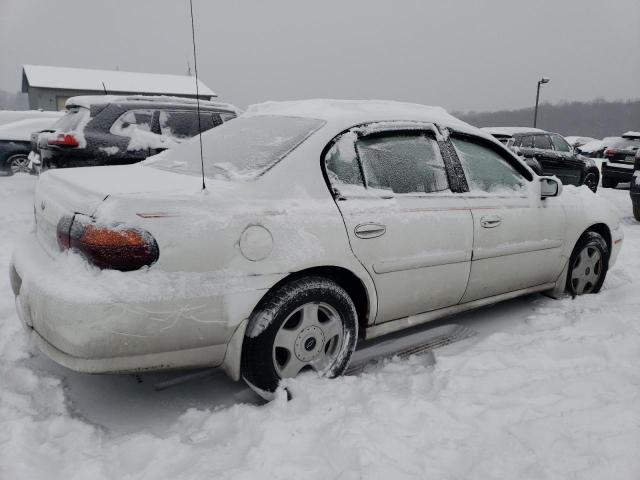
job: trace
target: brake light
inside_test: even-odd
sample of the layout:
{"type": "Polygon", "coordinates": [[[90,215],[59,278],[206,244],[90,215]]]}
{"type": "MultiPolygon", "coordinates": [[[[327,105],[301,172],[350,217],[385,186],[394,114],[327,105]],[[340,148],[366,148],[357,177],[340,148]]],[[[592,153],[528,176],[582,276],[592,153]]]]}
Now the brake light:
{"type": "Polygon", "coordinates": [[[58,244],[61,250],[72,249],[81,255],[88,261],[99,268],[126,271],[136,270],[153,264],[159,258],[159,251],[157,243],[150,233],[142,229],[115,224],[109,225],[100,225],[90,219],[84,219],[77,214],[75,217],[64,217],[58,222],[57,231],[58,244]]]}
{"type": "Polygon", "coordinates": [[[49,146],[50,145],[69,147],[79,147],[79,142],[74,135],[70,134],[59,133],[54,137],[49,138],[47,142],[49,146]]]}
{"type": "Polygon", "coordinates": [[[613,148],[607,148],[606,150],[605,148],[604,155],[606,157],[612,157],[617,153],[617,149],[613,148]]]}

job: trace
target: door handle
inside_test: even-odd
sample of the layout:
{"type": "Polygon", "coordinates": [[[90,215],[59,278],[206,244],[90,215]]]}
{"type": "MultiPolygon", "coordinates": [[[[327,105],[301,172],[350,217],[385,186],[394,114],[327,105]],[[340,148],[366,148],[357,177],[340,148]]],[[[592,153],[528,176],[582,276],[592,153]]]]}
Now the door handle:
{"type": "Polygon", "coordinates": [[[502,220],[500,216],[495,215],[491,215],[493,216],[486,216],[481,218],[480,223],[483,228],[493,228],[497,227],[501,224],[502,220]]]}
{"type": "Polygon", "coordinates": [[[360,238],[365,239],[375,238],[383,235],[386,231],[386,226],[379,223],[372,222],[368,222],[357,225],[354,230],[355,235],[360,238]]]}

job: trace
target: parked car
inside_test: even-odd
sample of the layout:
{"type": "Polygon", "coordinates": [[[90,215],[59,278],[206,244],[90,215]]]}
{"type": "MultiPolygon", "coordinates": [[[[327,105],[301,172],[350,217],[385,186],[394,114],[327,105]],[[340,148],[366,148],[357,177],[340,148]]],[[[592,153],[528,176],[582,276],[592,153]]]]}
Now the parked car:
{"type": "Polygon", "coordinates": [[[58,363],[83,372],[121,372],[221,365],[234,380],[244,379],[261,393],[274,391],[280,380],[310,369],[331,377],[345,372],[358,338],[373,338],[452,314],[533,292],[579,295],[598,292],[621,247],[623,233],[616,211],[608,201],[577,188],[565,192],[558,178],[536,176],[523,161],[488,134],[454,118],[439,108],[393,102],[316,100],[266,103],[203,135],[204,158],[196,138],[136,165],[46,171],[35,190],[36,229],[17,244],[9,270],[19,316],[40,348],[58,363]],[[203,170],[207,192],[200,189],[203,170]]]}
{"type": "Polygon", "coordinates": [[[621,136],[618,140],[611,142],[604,152],[604,159],[602,165],[602,185],[606,188],[615,188],[621,182],[625,183],[631,181],[634,170],[635,155],[640,147],[640,132],[627,132],[621,136]]]}
{"type": "Polygon", "coordinates": [[[600,178],[600,172],[594,161],[575,152],[561,135],[544,131],[544,130],[526,127],[492,127],[492,129],[507,132],[513,135],[515,152],[526,159],[532,158],[538,161],[544,175],[556,175],[565,184],[578,186],[585,185],[594,192],[597,190],[600,178]]]}
{"type": "Polygon", "coordinates": [[[574,149],[582,146],[590,142],[597,140],[597,139],[591,137],[577,136],[566,136],[565,139],[574,149]]]}
{"type": "Polygon", "coordinates": [[[592,158],[603,158],[604,152],[609,145],[613,142],[617,141],[621,137],[606,137],[601,140],[594,140],[576,148],[576,152],[587,157],[592,158]]]}
{"type": "Polygon", "coordinates": [[[206,101],[200,101],[200,124],[198,120],[196,100],[172,97],[134,96],[85,96],[71,98],[66,103],[67,114],[52,126],[52,131],[42,133],[33,139],[31,161],[40,165],[40,169],[106,165],[133,164],[196,135],[200,126],[204,132],[235,117],[238,110],[231,105],[206,101]]]}
{"type": "Polygon", "coordinates": [[[49,128],[56,121],[56,117],[44,117],[40,118],[25,119],[5,124],[0,126],[0,172],[6,175],[11,175],[22,172],[29,172],[29,162],[28,157],[30,150],[30,137],[33,132],[37,132],[49,128]]]}
{"type": "Polygon", "coordinates": [[[25,120],[43,119],[50,118],[52,123],[63,115],[64,112],[35,110],[0,110],[0,126],[18,121],[25,120]]]}
{"type": "MultiPolygon", "coordinates": [[[[514,146],[515,142],[515,139],[513,135],[499,128],[483,127],[482,129],[490,134],[494,137],[504,145],[512,150],[516,153],[519,153],[514,146]]],[[[540,163],[533,157],[526,157],[524,159],[528,166],[537,174],[541,176],[544,175],[540,163]]]]}
{"type": "Polygon", "coordinates": [[[640,222],[640,149],[636,151],[635,160],[634,170],[631,182],[630,189],[630,193],[632,204],[633,210],[633,214],[636,220],[640,222]]]}

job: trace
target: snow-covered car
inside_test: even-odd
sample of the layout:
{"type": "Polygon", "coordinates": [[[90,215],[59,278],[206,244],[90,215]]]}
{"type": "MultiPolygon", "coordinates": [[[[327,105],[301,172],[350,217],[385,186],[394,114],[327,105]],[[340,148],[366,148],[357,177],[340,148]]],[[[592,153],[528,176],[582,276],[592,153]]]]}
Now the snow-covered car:
{"type": "Polygon", "coordinates": [[[33,118],[20,120],[2,125],[0,125],[0,172],[9,175],[22,172],[29,172],[29,162],[28,157],[30,150],[30,139],[33,132],[38,132],[50,128],[52,124],[56,122],[57,118],[53,116],[47,116],[39,118],[33,118]]]}
{"type": "Polygon", "coordinates": [[[578,148],[590,142],[597,140],[597,139],[591,137],[579,136],[564,136],[565,140],[574,148],[578,148]]]}
{"type": "Polygon", "coordinates": [[[620,249],[623,235],[615,209],[584,187],[563,186],[557,178],[536,176],[518,157],[485,132],[460,121],[436,107],[380,101],[311,100],[260,104],[232,121],[203,134],[203,164],[197,138],[135,165],[49,171],[40,176],[35,195],[35,232],[17,244],[9,270],[18,312],[39,347],[58,363],[83,372],[122,372],[220,365],[234,380],[242,378],[259,391],[274,391],[280,380],[310,369],[331,377],[344,373],[358,339],[377,337],[462,311],[534,292],[577,295],[598,292],[620,249]]]}
{"type": "Polygon", "coordinates": [[[195,100],[168,96],[119,96],[105,95],[71,97],[66,103],[66,114],[51,127],[51,131],[35,136],[31,146],[30,160],[37,165],[39,171],[51,168],[61,168],[108,165],[118,165],[135,163],[193,137],[201,130],[206,131],[236,117],[238,110],[232,105],[216,102],[200,101],[200,119],[198,119],[198,106],[195,100]]]}

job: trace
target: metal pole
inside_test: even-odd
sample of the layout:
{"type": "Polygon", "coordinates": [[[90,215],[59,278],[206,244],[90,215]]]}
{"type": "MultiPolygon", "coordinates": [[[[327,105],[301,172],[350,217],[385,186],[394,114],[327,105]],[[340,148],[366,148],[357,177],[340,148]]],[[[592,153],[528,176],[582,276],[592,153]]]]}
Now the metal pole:
{"type": "Polygon", "coordinates": [[[537,90],[535,107],[534,114],[534,120],[533,127],[536,128],[537,126],[537,120],[538,108],[540,89],[541,83],[542,82],[538,81],[537,86],[537,90]]]}

